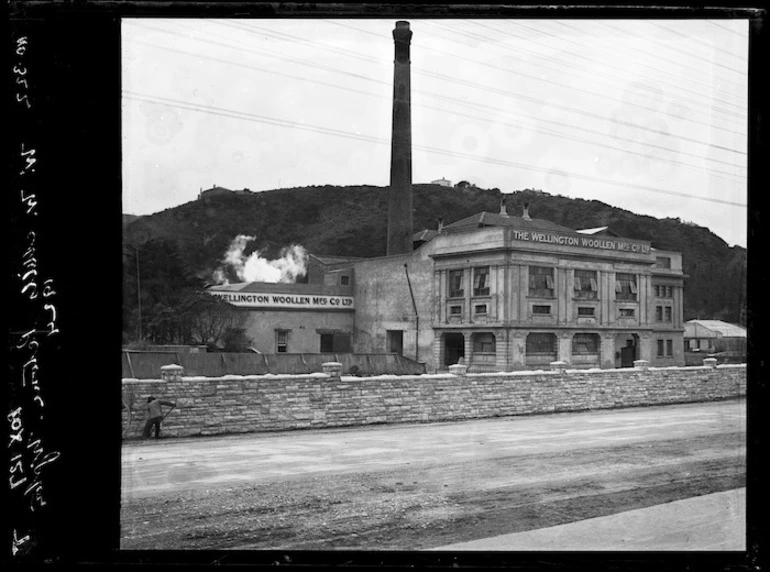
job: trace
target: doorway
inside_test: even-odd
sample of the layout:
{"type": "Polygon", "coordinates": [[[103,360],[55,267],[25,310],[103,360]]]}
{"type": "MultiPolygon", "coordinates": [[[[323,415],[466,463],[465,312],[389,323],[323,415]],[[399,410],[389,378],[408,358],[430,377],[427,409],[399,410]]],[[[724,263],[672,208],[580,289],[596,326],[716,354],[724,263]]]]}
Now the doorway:
{"type": "Polygon", "coordinates": [[[634,362],[637,358],[638,336],[637,334],[632,334],[632,338],[626,340],[626,345],[620,349],[621,367],[634,367],[634,362]]]}
{"type": "Polygon", "coordinates": [[[444,365],[447,366],[456,364],[460,358],[464,357],[464,351],[465,347],[464,339],[464,335],[460,333],[446,333],[444,336],[444,365]]]}
{"type": "Polygon", "coordinates": [[[403,330],[387,330],[387,335],[388,353],[395,353],[399,355],[403,355],[403,330]]]}

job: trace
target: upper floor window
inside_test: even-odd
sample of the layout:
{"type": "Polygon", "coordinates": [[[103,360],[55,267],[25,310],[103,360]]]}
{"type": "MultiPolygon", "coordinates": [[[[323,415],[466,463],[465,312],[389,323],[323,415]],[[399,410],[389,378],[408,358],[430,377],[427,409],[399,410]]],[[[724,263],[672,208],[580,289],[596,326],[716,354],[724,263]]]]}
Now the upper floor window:
{"type": "Polygon", "coordinates": [[[655,296],[658,297],[673,298],[673,286],[669,285],[661,285],[657,284],[653,286],[655,296]]]}
{"type": "Polygon", "coordinates": [[[576,298],[589,299],[596,299],[598,295],[597,271],[575,270],[574,283],[574,295],[576,298]]]}
{"type": "Polygon", "coordinates": [[[540,315],[551,315],[551,305],[532,305],[532,313],[540,315]]]}
{"type": "Polygon", "coordinates": [[[529,295],[537,297],[554,297],[554,282],[553,273],[554,269],[551,267],[529,266],[529,295]]]}
{"type": "Polygon", "coordinates": [[[654,265],[658,268],[670,269],[671,267],[671,258],[669,257],[658,256],[657,258],[656,256],[656,265],[654,265]]]}
{"type": "Polygon", "coordinates": [[[616,290],[616,299],[621,300],[637,300],[637,292],[636,275],[630,274],[618,273],[616,276],[615,292],[616,290]]]}
{"type": "Polygon", "coordinates": [[[448,297],[462,297],[464,294],[464,288],[463,284],[464,278],[464,270],[451,270],[448,274],[448,297]]]}
{"type": "Polygon", "coordinates": [[[344,286],[346,286],[350,284],[350,277],[347,275],[341,275],[340,280],[340,284],[344,286]]]}
{"type": "Polygon", "coordinates": [[[473,296],[484,296],[489,295],[490,291],[489,284],[489,266],[477,267],[473,269],[473,296]]]}

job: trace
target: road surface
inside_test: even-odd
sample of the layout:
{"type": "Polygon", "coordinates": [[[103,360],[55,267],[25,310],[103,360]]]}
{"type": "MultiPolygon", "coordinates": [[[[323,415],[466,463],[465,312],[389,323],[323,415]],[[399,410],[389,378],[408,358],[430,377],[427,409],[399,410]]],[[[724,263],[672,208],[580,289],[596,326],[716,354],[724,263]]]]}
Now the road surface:
{"type": "Polygon", "coordinates": [[[284,549],[429,549],[529,530],[546,528],[704,495],[738,489],[745,485],[745,399],[716,402],[426,424],[378,426],[149,441],[128,442],[123,446],[122,515],[122,547],[176,549],[215,548],[284,549]]]}

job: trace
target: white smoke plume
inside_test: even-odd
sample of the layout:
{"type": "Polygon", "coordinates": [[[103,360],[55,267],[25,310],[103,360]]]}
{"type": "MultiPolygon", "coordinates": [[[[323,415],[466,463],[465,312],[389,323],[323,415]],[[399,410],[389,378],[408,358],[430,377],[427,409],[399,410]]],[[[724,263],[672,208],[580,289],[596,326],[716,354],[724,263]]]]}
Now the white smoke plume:
{"type": "Polygon", "coordinates": [[[261,251],[256,251],[248,256],[243,255],[249,242],[254,241],[255,237],[243,235],[238,235],[231,243],[222,261],[222,266],[214,272],[213,277],[217,284],[228,284],[225,271],[229,268],[235,271],[240,281],[247,282],[292,283],[300,276],[306,274],[308,256],[306,250],[300,245],[292,245],[281,250],[279,258],[270,260],[261,256],[261,251]]]}

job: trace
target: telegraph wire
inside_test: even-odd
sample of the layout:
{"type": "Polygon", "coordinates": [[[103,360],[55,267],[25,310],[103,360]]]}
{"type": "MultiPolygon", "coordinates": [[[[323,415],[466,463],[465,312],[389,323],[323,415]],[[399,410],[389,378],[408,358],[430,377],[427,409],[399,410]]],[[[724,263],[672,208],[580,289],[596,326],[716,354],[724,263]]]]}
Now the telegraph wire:
{"type": "MultiPolygon", "coordinates": [[[[624,102],[617,98],[602,93],[573,86],[568,86],[560,82],[539,77],[535,75],[454,54],[450,54],[438,49],[426,47],[421,47],[421,49],[449,57],[498,70],[509,74],[513,74],[537,81],[554,85],[562,88],[587,94],[593,97],[598,97],[619,103],[628,105],[649,111],[655,111],[655,109],[647,106],[632,102],[624,102]]],[[[297,42],[314,47],[319,47],[329,51],[379,65],[384,65],[384,62],[377,59],[323,44],[288,34],[276,32],[255,26],[245,27],[216,22],[221,25],[244,30],[253,34],[262,33],[289,42],[297,42]]],[[[669,115],[674,118],[742,135],[744,133],[718,126],[713,126],[710,122],[671,113],[669,115]]],[[[412,66],[413,71],[450,82],[459,82],[458,78],[426,70],[416,66],[412,66]]],[[[470,86],[481,89],[481,84],[474,84],[470,86]]]]}
{"type": "MultiPolygon", "coordinates": [[[[669,63],[670,59],[652,51],[642,49],[635,46],[633,52],[639,52],[656,59],[669,63]]],[[[600,26],[611,31],[620,37],[624,37],[622,30],[605,22],[595,20],[592,24],[600,26]]],[[[661,47],[659,44],[654,42],[647,37],[642,35],[638,35],[633,38],[640,40],[657,48],[661,47]]],[[[741,89],[745,87],[745,82],[732,80],[725,78],[723,80],[732,84],[734,89],[741,89]]],[[[675,79],[679,79],[678,75],[653,67],[651,68],[657,72],[675,79]]],[[[569,29],[580,31],[579,28],[560,22],[556,22],[569,29]]],[[[689,53],[683,50],[678,49],[673,51],[677,56],[681,54],[690,55],[689,53]]],[[[707,88],[711,89],[711,85],[706,82],[698,80],[697,83],[707,88]]],[[[740,57],[730,52],[724,52],[736,57],[740,57]]],[[[704,61],[712,63],[709,59],[704,61]]],[[[666,46],[662,46],[668,49],[672,49],[666,46]]],[[[624,50],[628,53],[628,47],[624,50]]],[[[731,102],[722,101],[726,104],[731,102]]]]}
{"type": "MultiPolygon", "coordinates": [[[[694,41],[708,48],[716,49],[723,54],[730,55],[736,58],[742,58],[742,56],[733,53],[727,50],[716,48],[711,44],[705,42],[699,38],[686,35],[677,30],[675,30],[656,21],[653,21],[652,24],[659,28],[667,31],[687,40],[694,41]]],[[[697,55],[678,48],[677,50],[694,58],[699,59],[726,69],[747,77],[748,74],[740,70],[721,64],[717,63],[697,55]]]]}
{"type": "MultiPolygon", "coordinates": [[[[662,130],[636,125],[631,122],[615,119],[614,123],[672,138],[678,139],[728,152],[745,155],[745,152],[714,143],[706,142],[680,135],[675,135],[662,130]]],[[[268,53],[270,57],[318,69],[318,68],[386,86],[391,85],[383,80],[379,80],[314,62],[310,62],[297,58],[282,56],[268,53]]],[[[602,120],[607,119],[599,114],[568,106],[551,103],[545,104],[576,114],[602,120]]],[[[538,104],[543,104],[542,100],[521,94],[516,94],[499,90],[493,90],[498,94],[538,104]]],[[[434,98],[448,101],[457,100],[443,95],[429,92],[417,92],[434,98]]],[[[231,49],[236,49],[232,46],[208,40],[197,40],[224,46],[231,49]]],[[[163,29],[148,27],[156,30],[174,35],[181,35],[163,29]]],[[[484,89],[471,82],[464,82],[468,86],[477,89],[484,89]]],[[[263,51],[250,49],[244,51],[249,51],[253,53],[264,55],[263,51]]],[[[470,104],[480,106],[470,102],[460,101],[464,105],[470,104]]],[[[457,83],[463,83],[463,80],[450,79],[457,83]]],[[[492,92],[492,87],[485,90],[492,92]]],[[[490,106],[480,105],[484,107],[490,106]]]]}
{"type": "MultiPolygon", "coordinates": [[[[152,103],[156,103],[203,113],[307,131],[384,145],[390,145],[390,140],[287,120],[279,119],[206,105],[200,105],[164,97],[136,93],[128,90],[123,90],[123,94],[130,99],[152,103]]],[[[746,204],[709,197],[704,197],[641,185],[596,177],[564,170],[556,170],[518,162],[501,160],[487,157],[479,157],[472,154],[452,151],[421,145],[413,145],[413,148],[429,153],[486,163],[519,168],[523,170],[561,175],[598,183],[693,199],[741,207],[746,207],[746,204]]]]}
{"type": "MultiPolygon", "coordinates": [[[[531,54],[540,59],[552,62],[559,67],[570,67],[562,60],[548,56],[538,52],[523,50],[516,50],[504,44],[500,44],[500,46],[518,54],[521,51],[531,54]]],[[[472,33],[452,29],[433,22],[431,22],[432,25],[442,27],[440,28],[450,32],[454,35],[464,35],[475,39],[488,41],[489,39],[472,33]]],[[[711,110],[718,111],[727,115],[738,116],[734,113],[697,100],[680,98],[696,106],[707,107],[711,110]]],[[[610,83],[616,84],[620,81],[617,78],[595,71],[589,69],[584,65],[581,69],[586,73],[601,78],[608,79],[610,83]]],[[[680,86],[673,86],[664,82],[659,82],[675,89],[690,93],[703,98],[703,93],[680,86]]],[[[739,107],[733,102],[725,101],[717,98],[712,99],[735,107],[739,107]]],[[[528,42],[538,44],[535,40],[521,36],[516,37],[528,42]]],[[[490,29],[500,34],[507,35],[507,32],[487,26],[490,29]]],[[[429,33],[427,34],[447,39],[446,37],[429,33]]],[[[453,36],[450,41],[458,41],[453,36]]],[[[559,73],[563,73],[562,69],[558,69],[559,73]]],[[[660,71],[655,68],[656,72],[660,71]]]]}
{"type": "MultiPolygon", "coordinates": [[[[624,67],[602,62],[593,58],[580,54],[578,57],[589,62],[601,64],[605,67],[614,68],[623,72],[627,71],[624,67]]],[[[658,74],[673,77],[679,79],[675,75],[655,67],[636,60],[637,65],[651,70],[658,74]]],[[[673,85],[669,83],[660,81],[661,84],[703,97],[703,93],[688,89],[678,85],[673,85]]],[[[716,97],[711,97],[714,101],[735,107],[739,107],[733,102],[721,99],[716,97]]],[[[587,49],[597,51],[595,48],[569,40],[565,40],[578,46],[582,49],[587,49]]],[[[545,32],[540,32],[560,40],[563,39],[556,35],[545,32]]],[[[483,26],[502,34],[506,33],[490,26],[483,26]]],[[[604,23],[598,22],[601,25],[616,31],[618,30],[604,23]]],[[[589,70],[585,70],[594,75],[604,75],[589,70]]],[[[521,27],[526,25],[515,22],[513,25],[521,27]]],[[[563,24],[568,27],[576,30],[580,29],[563,24]]],[[[535,40],[527,39],[531,42],[535,43],[535,40]]],[[[705,106],[705,103],[697,102],[699,104],[705,106]]],[[[725,110],[722,111],[725,113],[730,113],[725,110]]],[[[689,101],[693,101],[691,98],[689,101]]]]}
{"type": "MultiPolygon", "coordinates": [[[[266,73],[278,75],[292,79],[326,86],[389,101],[386,97],[373,93],[355,89],[350,87],[294,75],[265,68],[251,64],[242,63],[178,49],[145,42],[136,41],[135,43],[157,49],[161,49],[196,58],[202,58],[225,64],[266,73]]],[[[483,111],[498,114],[502,113],[514,117],[527,117],[524,115],[484,104],[460,100],[440,94],[415,90],[416,94],[425,95],[429,98],[446,102],[466,108],[475,106],[483,111]]],[[[707,158],[702,155],[674,149],[654,143],[634,140],[620,136],[614,136],[617,140],[641,145],[726,165],[735,168],[742,168],[733,163],[713,158],[707,158]]],[[[562,133],[546,130],[527,124],[528,128],[544,134],[588,143],[617,150],[615,146],[609,145],[599,142],[579,138],[562,133]]],[[[566,127],[606,138],[607,134],[599,131],[544,118],[535,119],[542,123],[551,123],[560,127],[566,127]]],[[[451,111],[427,105],[418,105],[421,107],[483,121],[494,122],[496,118],[486,118],[457,111],[451,111]]],[[[660,159],[671,164],[676,164],[699,170],[710,171],[732,177],[743,177],[733,173],[705,168],[685,163],[660,159]]],[[[649,155],[627,150],[623,152],[649,158],[656,158],[649,155]]],[[[387,87],[391,86],[386,82],[372,79],[371,81],[378,82],[387,87]]]]}
{"type": "Polygon", "coordinates": [[[747,39],[744,35],[728,27],[723,26],[720,24],[713,20],[704,20],[707,22],[723,30],[731,33],[739,37],[744,40],[747,39]]]}

